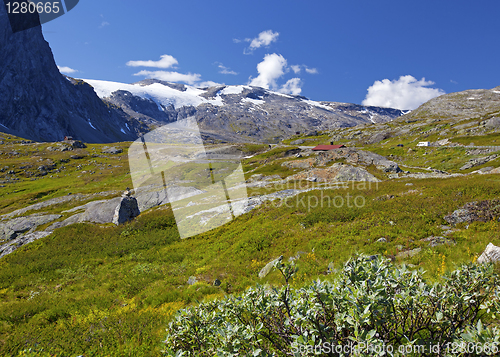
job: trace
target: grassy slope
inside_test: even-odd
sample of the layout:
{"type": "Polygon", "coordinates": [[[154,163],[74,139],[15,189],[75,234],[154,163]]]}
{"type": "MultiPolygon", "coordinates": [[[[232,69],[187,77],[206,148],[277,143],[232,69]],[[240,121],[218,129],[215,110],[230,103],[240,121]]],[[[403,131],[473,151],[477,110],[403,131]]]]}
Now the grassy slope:
{"type": "MultiPolygon", "coordinates": [[[[282,254],[287,258],[301,251],[307,252],[298,262],[300,269],[295,285],[299,285],[324,274],[330,262],[337,268],[355,252],[395,256],[402,245],[406,250],[422,246],[423,252],[406,260],[412,264],[424,267],[429,278],[436,279],[443,269],[451,269],[456,264],[474,259],[489,242],[499,245],[500,222],[475,223],[451,235],[458,245],[429,248],[420,239],[441,233],[439,226],[446,223],[442,217],[469,201],[500,197],[500,174],[440,179],[392,181],[384,182],[366,189],[361,187],[324,191],[322,196],[334,199],[361,196],[366,204],[361,207],[307,207],[307,202],[321,202],[321,191],[312,191],[287,202],[289,207],[272,202],[214,230],[190,239],[179,240],[172,212],[168,206],[149,210],[134,221],[119,227],[79,224],[56,230],[53,235],[30,244],[0,260],[0,355],[11,355],[27,348],[70,356],[81,354],[99,356],[159,356],[166,323],[177,309],[205,298],[213,298],[240,291],[257,283],[282,284],[278,273],[274,272],[261,281],[256,275],[268,261],[282,254]],[[191,286],[185,284],[190,276],[196,276],[200,282],[191,286]],[[219,288],[211,284],[216,279],[223,281],[219,288]],[[381,237],[387,237],[388,243],[375,243],[381,237]]],[[[48,198],[71,192],[91,193],[130,186],[125,155],[90,158],[93,152],[100,153],[100,145],[89,145],[87,159],[66,163],[67,168],[58,180],[53,173],[34,181],[27,178],[0,189],[2,213],[48,198]],[[79,177],[81,170],[96,171],[93,175],[79,177]],[[104,175],[98,175],[100,166],[104,175]]],[[[273,174],[284,149],[279,148],[246,160],[245,169],[254,173],[273,174]]],[[[19,165],[30,157],[28,153],[20,161],[18,157],[7,158],[7,166],[19,165]]],[[[435,150],[429,165],[437,165],[442,159],[435,150]]],[[[380,148],[404,157],[407,148],[399,154],[388,145],[380,148]]],[[[20,153],[24,146],[17,146],[0,148],[4,153],[14,148],[20,153]]],[[[55,212],[67,207],[56,206],[50,209],[55,212]]],[[[469,160],[463,157],[454,167],[469,160]]],[[[41,155],[53,155],[39,149],[41,155]]]]}

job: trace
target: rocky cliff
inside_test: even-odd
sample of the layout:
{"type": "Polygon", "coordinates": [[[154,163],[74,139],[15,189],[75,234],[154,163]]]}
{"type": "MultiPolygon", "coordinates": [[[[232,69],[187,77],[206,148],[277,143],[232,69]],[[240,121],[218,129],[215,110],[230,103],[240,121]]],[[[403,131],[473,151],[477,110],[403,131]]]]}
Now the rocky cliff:
{"type": "Polygon", "coordinates": [[[22,25],[16,26],[16,21],[28,21],[23,16],[9,19],[4,4],[0,4],[0,131],[9,133],[37,141],[55,141],[62,140],[66,134],[88,142],[112,142],[136,139],[141,124],[132,120],[123,111],[105,104],[97,96],[89,85],[81,81],[69,80],[59,72],[48,43],[44,40],[40,26],[14,33],[12,29],[22,25]]]}

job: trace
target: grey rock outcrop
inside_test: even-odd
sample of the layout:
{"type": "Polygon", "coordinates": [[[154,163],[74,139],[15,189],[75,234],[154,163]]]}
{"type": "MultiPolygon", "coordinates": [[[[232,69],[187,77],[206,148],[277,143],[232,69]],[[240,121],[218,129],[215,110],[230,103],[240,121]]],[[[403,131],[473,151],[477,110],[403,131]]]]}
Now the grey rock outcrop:
{"type": "Polygon", "coordinates": [[[500,261],[500,247],[495,246],[491,243],[489,243],[485,249],[485,250],[477,260],[478,264],[479,263],[497,262],[500,261]]]}
{"type": "Polygon", "coordinates": [[[112,221],[116,225],[121,224],[131,220],[138,216],[140,213],[138,206],[137,201],[135,197],[127,196],[121,197],[121,199],[117,207],[116,207],[112,221]]]}
{"type": "Polygon", "coordinates": [[[16,250],[20,247],[24,245],[32,242],[38,239],[48,236],[52,232],[43,231],[39,232],[35,232],[23,235],[20,236],[3,245],[0,245],[0,258],[6,255],[11,253],[16,250]]]}
{"type": "Polygon", "coordinates": [[[259,278],[263,278],[269,274],[273,268],[276,263],[282,261],[283,258],[282,254],[281,256],[271,261],[265,265],[258,274],[259,278]]]}
{"type": "Polygon", "coordinates": [[[336,163],[329,167],[324,169],[320,168],[314,168],[288,177],[287,180],[307,180],[317,182],[345,182],[356,181],[379,182],[380,180],[364,169],[360,167],[356,167],[340,163],[336,163]]]}
{"type": "Polygon", "coordinates": [[[43,225],[58,219],[62,216],[60,215],[48,215],[34,214],[29,216],[23,217],[19,217],[6,221],[0,223],[0,241],[9,241],[14,239],[24,234],[33,232],[38,226],[43,225]]]}
{"type": "Polygon", "coordinates": [[[481,158],[472,159],[460,168],[460,170],[465,170],[469,169],[473,167],[482,165],[497,158],[499,156],[495,154],[489,156],[481,158]]]}
{"type": "Polygon", "coordinates": [[[53,224],[47,228],[47,231],[52,231],[58,228],[64,227],[71,224],[84,222],[103,223],[112,223],[116,208],[120,202],[121,198],[117,197],[112,199],[106,200],[93,201],[81,206],[79,206],[63,212],[64,213],[71,213],[83,210],[83,212],[77,213],[62,221],[53,224]]]}
{"type": "Polygon", "coordinates": [[[470,223],[475,221],[486,222],[493,220],[497,220],[500,221],[500,199],[492,199],[494,200],[475,201],[467,203],[461,208],[446,216],[444,218],[447,222],[453,225],[460,223],[470,223]]]}
{"type": "Polygon", "coordinates": [[[107,154],[118,154],[123,152],[123,149],[114,147],[107,147],[107,146],[102,148],[101,152],[107,154]]]}
{"type": "Polygon", "coordinates": [[[453,213],[443,218],[449,223],[453,225],[455,225],[459,223],[469,223],[473,221],[473,217],[470,211],[466,209],[458,209],[453,212],[453,213]]]}
{"type": "Polygon", "coordinates": [[[422,241],[426,242],[430,242],[428,244],[429,247],[434,247],[445,244],[450,245],[454,245],[457,243],[456,242],[450,239],[440,236],[432,236],[422,239],[422,241]]]}

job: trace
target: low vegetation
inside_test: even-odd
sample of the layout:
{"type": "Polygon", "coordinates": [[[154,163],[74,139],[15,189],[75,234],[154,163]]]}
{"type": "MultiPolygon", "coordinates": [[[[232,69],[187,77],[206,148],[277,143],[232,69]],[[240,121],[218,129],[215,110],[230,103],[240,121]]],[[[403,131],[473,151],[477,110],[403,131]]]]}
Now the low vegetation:
{"type": "MultiPolygon", "coordinates": [[[[357,343],[429,344],[433,341],[493,341],[498,334],[497,304],[467,315],[466,305],[453,318],[464,322],[454,331],[449,323],[451,307],[468,295],[494,302],[488,286],[498,279],[491,267],[470,265],[490,242],[499,245],[500,222],[496,219],[444,228],[447,223],[443,217],[469,202],[500,198],[500,174],[437,178],[387,180],[387,174],[378,172],[381,183],[347,185],[329,188],[300,181],[248,188],[249,195],[260,195],[291,188],[317,188],[289,199],[270,201],[222,226],[192,238],[180,240],[170,205],[149,209],[131,222],[121,225],[76,224],[55,230],[50,236],[31,243],[0,259],[0,356],[159,356],[183,350],[197,355],[191,330],[177,330],[175,326],[189,316],[204,323],[207,351],[233,354],[237,336],[244,354],[269,355],[283,353],[273,344],[298,343],[309,346],[313,338],[331,338],[335,332],[326,321],[335,312],[313,304],[332,299],[347,305],[352,299],[344,288],[350,285],[360,299],[369,287],[375,291],[350,315],[344,315],[337,341],[357,343]],[[401,320],[393,321],[375,313],[390,294],[380,278],[370,278],[372,285],[362,282],[378,271],[403,291],[428,293],[433,286],[444,296],[451,296],[453,289],[463,289],[463,294],[437,308],[430,295],[414,300],[430,318],[413,337],[400,335],[406,328],[401,320]],[[208,327],[210,306],[220,306],[219,319],[210,328],[216,329],[231,321],[232,312],[240,305],[244,320],[254,315],[244,312],[253,301],[262,301],[262,307],[271,309],[269,314],[253,311],[276,329],[254,325],[255,338],[240,336],[246,331],[234,328],[224,335],[217,335],[208,327]],[[282,255],[284,263],[293,257],[300,269],[290,277],[283,265],[262,279],[257,276],[264,265],[282,255]],[[432,246],[426,238],[446,235],[446,243],[432,246]],[[377,255],[376,260],[354,259],[357,254],[377,255]],[[300,304],[309,304],[312,314],[298,308],[300,304]],[[284,312],[285,300],[296,309],[284,312]],[[287,317],[294,316],[293,325],[285,324],[287,317]],[[438,330],[444,337],[440,339],[431,334],[438,330]],[[473,283],[474,279],[483,283],[480,290],[473,283]],[[291,334],[292,328],[305,333],[291,334]]],[[[113,145],[125,151],[118,154],[102,154],[102,145],[89,145],[77,153],[84,158],[71,158],[77,151],[48,151],[49,144],[21,143],[19,138],[5,137],[0,148],[3,171],[0,176],[0,214],[70,193],[91,194],[105,192],[112,196],[131,185],[125,143],[113,145]],[[39,165],[51,159],[56,167],[37,177],[39,165]]],[[[400,138],[389,138],[378,145],[370,144],[365,147],[399,163],[404,170],[422,171],[408,166],[435,168],[456,172],[472,157],[465,148],[423,148],[395,147],[400,138]]],[[[246,145],[243,165],[247,179],[256,174],[286,176],[297,171],[281,167],[285,152],[296,147],[246,145]]],[[[411,301],[404,293],[393,305],[401,314],[411,301]]],[[[60,213],[73,206],[66,202],[46,208],[49,213],[60,213]]],[[[473,169],[499,165],[496,159],[473,169]]],[[[80,201],[100,199],[106,195],[80,201]]]]}

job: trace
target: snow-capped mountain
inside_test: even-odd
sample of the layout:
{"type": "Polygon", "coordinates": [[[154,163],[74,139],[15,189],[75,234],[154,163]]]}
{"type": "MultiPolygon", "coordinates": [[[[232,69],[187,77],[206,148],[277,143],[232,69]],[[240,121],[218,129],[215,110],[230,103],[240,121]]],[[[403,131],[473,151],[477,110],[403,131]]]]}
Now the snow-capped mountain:
{"type": "Polygon", "coordinates": [[[333,102],[316,102],[301,96],[294,96],[271,91],[266,89],[244,85],[228,86],[224,85],[200,89],[190,86],[149,79],[131,84],[127,84],[97,80],[83,80],[93,87],[98,96],[105,101],[117,106],[132,117],[152,127],[158,126],[191,116],[195,116],[204,137],[216,140],[242,142],[274,142],[299,132],[303,133],[313,130],[324,130],[333,128],[354,126],[359,124],[387,122],[403,114],[400,110],[333,102]]]}

